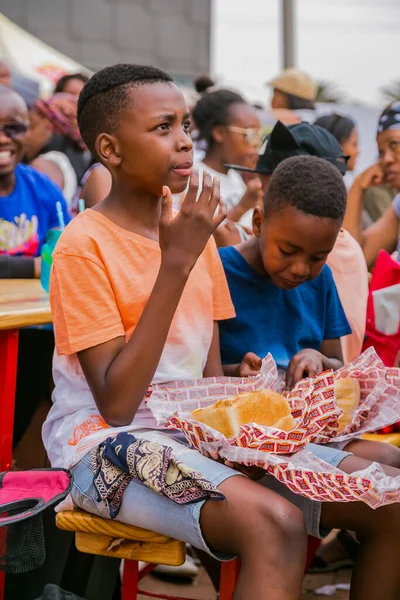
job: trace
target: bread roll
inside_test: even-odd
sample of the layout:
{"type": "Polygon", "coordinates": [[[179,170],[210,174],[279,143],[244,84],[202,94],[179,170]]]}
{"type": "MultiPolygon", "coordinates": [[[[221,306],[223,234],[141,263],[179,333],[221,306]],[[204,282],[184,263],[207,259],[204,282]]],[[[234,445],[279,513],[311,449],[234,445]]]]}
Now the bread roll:
{"type": "Polygon", "coordinates": [[[275,427],[284,431],[289,431],[294,428],[295,422],[292,416],[288,402],[282,395],[270,390],[264,390],[255,392],[243,393],[234,397],[218,401],[209,407],[195,410],[191,414],[192,419],[204,423],[222,433],[228,438],[238,434],[241,425],[252,423],[260,425],[275,427]]]}
{"type": "Polygon", "coordinates": [[[339,419],[339,433],[352,422],[354,411],[358,407],[360,400],[360,385],[358,379],[347,377],[345,378],[335,380],[334,386],[337,404],[342,409],[343,414],[339,419]]]}

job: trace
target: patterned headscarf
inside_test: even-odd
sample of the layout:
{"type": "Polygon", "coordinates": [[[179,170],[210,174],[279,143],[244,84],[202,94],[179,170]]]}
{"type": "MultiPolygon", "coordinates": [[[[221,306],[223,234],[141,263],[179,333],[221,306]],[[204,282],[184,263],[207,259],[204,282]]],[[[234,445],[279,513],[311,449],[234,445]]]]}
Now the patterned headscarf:
{"type": "Polygon", "coordinates": [[[74,143],[80,150],[85,150],[86,146],[81,137],[77,122],[77,100],[73,95],[65,93],[57,93],[47,100],[38,99],[35,103],[34,108],[41,116],[47,118],[53,127],[54,131],[64,136],[74,143]]]}
{"type": "Polygon", "coordinates": [[[377,132],[378,134],[389,129],[400,129],[400,102],[398,101],[391,104],[385,108],[380,117],[377,132]]]}

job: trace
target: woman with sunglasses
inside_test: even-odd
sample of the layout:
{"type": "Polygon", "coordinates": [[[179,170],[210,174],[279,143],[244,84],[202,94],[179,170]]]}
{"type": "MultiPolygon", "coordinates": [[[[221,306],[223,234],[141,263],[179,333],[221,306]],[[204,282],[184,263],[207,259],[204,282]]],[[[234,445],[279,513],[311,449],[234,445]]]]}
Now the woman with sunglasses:
{"type": "Polygon", "coordinates": [[[250,180],[247,185],[239,173],[226,167],[228,163],[252,168],[255,166],[262,137],[262,130],[256,109],[245,101],[243,97],[234,92],[223,89],[204,94],[193,110],[193,119],[198,132],[199,140],[204,140],[207,146],[206,153],[203,159],[196,164],[201,173],[206,169],[214,176],[219,176],[221,188],[221,197],[228,209],[228,224],[222,228],[224,233],[234,234],[232,239],[230,234],[228,239],[222,242],[217,233],[216,238],[220,245],[224,245],[226,241],[230,243],[240,242],[246,235],[246,231],[241,227],[237,227],[232,223],[239,223],[251,227],[251,220],[252,210],[262,199],[261,183],[257,177],[250,180]]]}
{"type": "Polygon", "coordinates": [[[369,267],[373,266],[380,250],[384,249],[391,254],[396,251],[398,261],[400,257],[400,240],[399,235],[400,213],[400,194],[398,194],[380,219],[363,231],[361,226],[362,218],[363,201],[367,189],[378,184],[386,183],[391,187],[400,192],[400,101],[388,106],[383,112],[379,120],[377,135],[377,142],[379,154],[379,158],[377,162],[366,170],[356,178],[348,195],[348,203],[344,226],[362,245],[366,260],[369,267]]]}

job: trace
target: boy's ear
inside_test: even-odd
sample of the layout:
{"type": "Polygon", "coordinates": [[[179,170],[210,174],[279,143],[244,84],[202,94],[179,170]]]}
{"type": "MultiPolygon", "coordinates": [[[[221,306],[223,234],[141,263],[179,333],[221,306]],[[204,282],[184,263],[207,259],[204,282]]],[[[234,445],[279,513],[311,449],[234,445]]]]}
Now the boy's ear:
{"type": "Polygon", "coordinates": [[[261,233],[261,228],[265,218],[264,214],[264,210],[262,206],[256,206],[254,209],[253,215],[253,219],[252,223],[253,227],[253,232],[256,237],[260,237],[261,233]]]}
{"type": "Polygon", "coordinates": [[[97,138],[95,144],[96,153],[104,164],[114,168],[120,165],[121,161],[121,158],[117,141],[114,136],[106,133],[101,133],[97,138]]]}

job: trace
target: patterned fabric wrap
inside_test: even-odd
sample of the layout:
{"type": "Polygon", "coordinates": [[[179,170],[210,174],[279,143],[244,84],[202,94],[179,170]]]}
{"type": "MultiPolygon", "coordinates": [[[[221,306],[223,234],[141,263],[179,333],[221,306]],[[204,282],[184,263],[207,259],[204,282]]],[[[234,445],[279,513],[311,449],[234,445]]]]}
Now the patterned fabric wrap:
{"type": "Polygon", "coordinates": [[[236,436],[228,439],[212,428],[191,419],[190,414],[193,410],[210,405],[218,400],[244,392],[265,389],[282,390],[275,364],[270,354],[264,359],[260,375],[252,379],[214,378],[192,381],[183,381],[154,385],[148,404],[159,424],[182,432],[192,447],[202,452],[216,451],[222,459],[263,468],[294,492],[316,501],[362,501],[375,508],[382,505],[400,501],[400,478],[387,477],[377,462],[355,475],[349,475],[319,459],[305,447],[310,442],[329,442],[355,439],[363,433],[370,432],[398,421],[398,410],[400,399],[400,369],[387,369],[371,347],[354,362],[334,373],[325,372],[312,379],[302,380],[287,396],[296,424],[295,429],[289,432],[253,424],[243,425],[236,436]],[[352,423],[338,435],[338,419],[342,413],[337,405],[334,390],[334,379],[346,376],[359,378],[361,391],[360,405],[354,413],[352,423]]]}
{"type": "Polygon", "coordinates": [[[131,480],[135,478],[154,491],[163,494],[178,504],[185,504],[201,501],[205,499],[224,500],[225,496],[197,471],[189,467],[172,456],[172,448],[157,443],[136,439],[131,433],[120,433],[114,438],[109,437],[103,443],[91,450],[91,462],[98,501],[102,501],[106,504],[111,518],[115,518],[118,514],[121,506],[124,491],[131,480]]]}
{"type": "Polygon", "coordinates": [[[400,129],[400,102],[394,102],[385,108],[379,119],[378,128],[377,132],[378,134],[386,130],[391,129],[400,129]]]}
{"type": "Polygon", "coordinates": [[[77,122],[77,99],[72,95],[64,93],[58,93],[46,100],[38,99],[35,103],[34,108],[41,116],[47,118],[50,122],[55,132],[59,133],[75,143],[80,150],[85,150],[86,146],[81,137],[77,122]]]}

